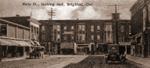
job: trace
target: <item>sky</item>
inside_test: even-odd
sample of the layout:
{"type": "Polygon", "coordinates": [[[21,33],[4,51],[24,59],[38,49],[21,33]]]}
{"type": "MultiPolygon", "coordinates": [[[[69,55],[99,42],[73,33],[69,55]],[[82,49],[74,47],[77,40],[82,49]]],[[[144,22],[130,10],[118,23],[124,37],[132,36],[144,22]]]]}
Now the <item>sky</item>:
{"type": "Polygon", "coordinates": [[[121,19],[130,19],[130,15],[131,15],[129,10],[131,7],[136,1],[137,0],[12,0],[14,1],[6,0],[0,0],[0,17],[7,17],[19,15],[22,16],[30,16],[36,19],[41,20],[46,20],[50,19],[50,15],[48,13],[51,9],[52,7],[54,10],[54,14],[53,19],[55,20],[78,19],[111,19],[111,13],[115,12],[114,11],[114,6],[110,6],[115,4],[119,5],[118,7],[118,11],[121,15],[120,14],[121,19]],[[27,3],[31,4],[34,3],[38,4],[45,3],[54,3],[52,4],[62,3],[65,5],[61,6],[53,6],[49,5],[45,6],[41,5],[23,5],[23,3],[27,3]],[[79,3],[85,4],[87,3],[92,5],[84,6],[68,6],[67,3],[79,3]]]}

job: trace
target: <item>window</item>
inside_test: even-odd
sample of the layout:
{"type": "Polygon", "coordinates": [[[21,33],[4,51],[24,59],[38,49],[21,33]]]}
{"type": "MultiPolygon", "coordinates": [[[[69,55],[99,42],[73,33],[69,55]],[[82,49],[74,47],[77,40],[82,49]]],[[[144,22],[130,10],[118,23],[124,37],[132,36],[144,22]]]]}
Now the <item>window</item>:
{"type": "Polygon", "coordinates": [[[106,35],[106,39],[107,43],[112,43],[112,33],[111,32],[107,32],[106,35]]]}
{"type": "Polygon", "coordinates": [[[74,36],[72,34],[71,39],[74,40],[74,36]]]}
{"type": "Polygon", "coordinates": [[[67,30],[67,26],[64,26],[64,30],[67,30]]]}
{"type": "Polygon", "coordinates": [[[100,40],[100,35],[97,35],[97,40],[100,40]]]}
{"type": "Polygon", "coordinates": [[[106,42],[108,43],[112,43],[112,25],[111,24],[107,24],[105,27],[106,35],[106,42]]]}
{"type": "Polygon", "coordinates": [[[94,40],[94,35],[91,35],[91,40],[94,40]]]}
{"type": "Polygon", "coordinates": [[[91,25],[91,32],[94,32],[94,25],[91,25]]]}
{"type": "Polygon", "coordinates": [[[121,32],[124,32],[124,26],[122,24],[121,28],[121,32]]]}
{"type": "Polygon", "coordinates": [[[60,25],[57,25],[57,31],[60,31],[60,25]]]}
{"type": "Polygon", "coordinates": [[[42,27],[42,31],[45,31],[45,27],[43,25],[42,27]]]}
{"type": "Polygon", "coordinates": [[[106,31],[112,31],[112,25],[106,25],[105,30],[106,31]]]}
{"type": "Polygon", "coordinates": [[[100,26],[98,24],[97,29],[98,30],[100,30],[100,26]]]}
{"type": "Polygon", "coordinates": [[[82,27],[81,25],[78,25],[78,29],[79,31],[83,28],[82,27]]]}
{"type": "Polygon", "coordinates": [[[78,41],[83,41],[81,42],[85,41],[85,34],[78,34],[78,41]]]}
{"type": "Polygon", "coordinates": [[[60,39],[60,34],[57,34],[57,40],[60,39]]]}
{"type": "Polygon", "coordinates": [[[81,31],[85,31],[85,25],[78,25],[78,30],[81,31]]]}
{"type": "Polygon", "coordinates": [[[2,24],[2,26],[0,23],[0,36],[7,35],[7,25],[6,24],[2,24]]]}
{"type": "Polygon", "coordinates": [[[74,26],[71,26],[71,29],[74,30],[74,26]]]}
{"type": "Polygon", "coordinates": [[[82,31],[85,31],[85,25],[82,25],[82,31]]]}
{"type": "Polygon", "coordinates": [[[85,36],[86,35],[82,34],[82,41],[85,41],[85,36]]]}

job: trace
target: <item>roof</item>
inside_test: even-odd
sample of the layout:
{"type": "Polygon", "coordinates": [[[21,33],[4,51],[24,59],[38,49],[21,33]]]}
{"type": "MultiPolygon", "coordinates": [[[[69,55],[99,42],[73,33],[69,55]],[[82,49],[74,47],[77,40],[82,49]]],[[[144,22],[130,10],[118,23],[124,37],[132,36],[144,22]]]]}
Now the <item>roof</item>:
{"type": "MultiPolygon", "coordinates": [[[[80,22],[85,23],[107,23],[105,22],[110,23],[112,23],[114,21],[110,19],[106,20],[39,20],[40,23],[50,23],[48,22],[57,23],[61,23],[59,22],[64,23],[70,22],[67,24],[72,23],[82,23],[80,22]]],[[[129,23],[130,21],[131,20],[122,19],[118,20],[122,23],[126,23],[124,22],[129,23]]]]}
{"type": "Polygon", "coordinates": [[[2,17],[0,18],[14,23],[28,27],[30,26],[30,22],[27,20],[30,19],[30,16],[17,16],[13,17],[2,17]]]}

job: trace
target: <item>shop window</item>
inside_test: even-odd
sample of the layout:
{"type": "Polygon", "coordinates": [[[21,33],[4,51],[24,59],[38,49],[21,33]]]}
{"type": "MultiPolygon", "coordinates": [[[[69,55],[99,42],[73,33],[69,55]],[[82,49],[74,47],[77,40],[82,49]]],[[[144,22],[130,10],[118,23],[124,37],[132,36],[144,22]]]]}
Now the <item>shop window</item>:
{"type": "Polygon", "coordinates": [[[6,36],[7,34],[7,25],[5,24],[1,24],[0,27],[0,36],[6,36]]]}

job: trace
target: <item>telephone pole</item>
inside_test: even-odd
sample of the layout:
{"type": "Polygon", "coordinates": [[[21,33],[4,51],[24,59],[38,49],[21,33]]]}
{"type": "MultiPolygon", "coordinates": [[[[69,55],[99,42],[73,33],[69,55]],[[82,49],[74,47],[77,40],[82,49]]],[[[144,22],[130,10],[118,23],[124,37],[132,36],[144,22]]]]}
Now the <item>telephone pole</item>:
{"type": "Polygon", "coordinates": [[[48,11],[48,15],[50,16],[50,20],[53,20],[53,18],[55,15],[55,11],[52,7],[50,11],[48,11]]]}
{"type": "Polygon", "coordinates": [[[115,23],[115,42],[113,43],[118,44],[119,44],[118,37],[118,22],[119,18],[118,7],[120,5],[114,4],[116,5],[107,5],[109,6],[113,6],[115,8],[115,12],[113,14],[113,20],[115,23]]]}
{"type": "Polygon", "coordinates": [[[51,33],[47,35],[49,36],[47,37],[48,39],[47,38],[48,43],[47,41],[48,48],[48,52],[52,54],[56,53],[54,52],[55,50],[56,49],[52,46],[51,46],[54,42],[54,40],[52,38],[56,36],[55,32],[55,30],[53,34],[53,25],[51,23],[53,22],[50,20],[53,20],[53,18],[55,15],[55,11],[52,7],[48,12],[49,17],[50,15],[48,26],[49,26],[49,30],[45,32],[49,33],[49,32],[51,33]],[[52,50],[52,51],[51,52],[51,50],[52,50]]]}

